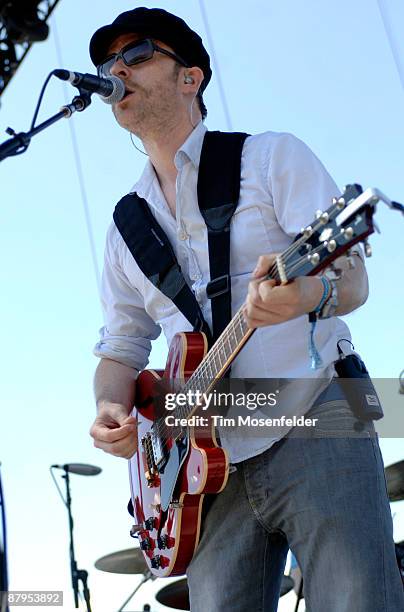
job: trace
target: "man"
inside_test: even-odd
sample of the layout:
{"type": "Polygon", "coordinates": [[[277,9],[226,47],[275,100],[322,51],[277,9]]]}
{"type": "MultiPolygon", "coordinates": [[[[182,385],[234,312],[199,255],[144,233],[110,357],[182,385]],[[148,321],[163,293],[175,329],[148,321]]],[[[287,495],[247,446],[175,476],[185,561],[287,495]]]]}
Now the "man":
{"type": "MultiPolygon", "coordinates": [[[[192,611],[216,612],[275,611],[288,546],[296,556],[304,576],[306,605],[311,612],[394,612],[404,608],[403,596],[393,548],[391,517],[385,489],[382,462],[372,423],[365,424],[355,439],[342,434],[357,422],[338,385],[333,380],[338,352],[337,343],[350,337],[346,325],[335,316],[351,312],[366,301],[368,289],[365,267],[359,249],[350,266],[340,259],[341,279],[331,283],[318,276],[300,277],[285,286],[276,286],[274,280],[260,281],[274,262],[273,253],[285,251],[297,233],[312,221],[318,208],[327,208],[338,190],[321,163],[303,143],[291,135],[269,132],[247,138],[242,152],[240,200],[231,224],[231,249],[232,305],[234,313],[245,301],[244,314],[249,327],[259,328],[232,365],[232,377],[309,379],[290,411],[317,417],[321,427],[307,439],[293,434],[281,439],[265,429],[261,436],[241,438],[223,428],[219,435],[234,467],[225,490],[215,498],[204,520],[202,538],[188,571],[192,611]],[[310,330],[307,314],[317,310],[319,319],[314,338],[323,364],[315,370],[311,369],[308,349],[310,330]]],[[[90,55],[101,76],[115,75],[123,80],[128,94],[112,108],[118,124],[140,138],[149,157],[144,173],[132,190],[147,201],[149,208],[169,238],[184,275],[193,290],[208,324],[213,320],[205,288],[210,279],[206,227],[199,212],[196,189],[201,149],[206,130],[202,120],[206,114],[202,95],[211,77],[209,58],[200,38],[181,19],[160,9],[139,8],[122,14],[113,23],[96,31],[90,43],[90,55]]],[[[101,358],[94,378],[98,415],[91,429],[95,446],[117,456],[130,458],[136,450],[135,419],[129,415],[134,403],[136,374],[146,366],[151,345],[162,327],[169,343],[175,333],[192,329],[186,318],[142,273],[113,223],[107,237],[102,295],[106,321],[94,353],[101,358]]]]}

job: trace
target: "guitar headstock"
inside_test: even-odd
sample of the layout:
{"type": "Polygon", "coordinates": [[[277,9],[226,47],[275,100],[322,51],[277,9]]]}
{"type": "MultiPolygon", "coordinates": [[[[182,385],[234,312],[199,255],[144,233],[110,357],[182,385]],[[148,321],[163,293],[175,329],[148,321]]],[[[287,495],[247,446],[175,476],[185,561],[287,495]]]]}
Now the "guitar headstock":
{"type": "Polygon", "coordinates": [[[290,247],[276,259],[280,282],[287,282],[298,276],[308,276],[316,274],[337,258],[346,253],[357,243],[363,242],[366,256],[371,256],[370,246],[366,239],[375,231],[375,225],[373,221],[375,206],[382,194],[375,189],[367,189],[364,193],[360,185],[354,184],[345,187],[343,194],[339,198],[334,198],[333,203],[326,211],[318,211],[315,220],[307,227],[303,228],[290,247]]]}

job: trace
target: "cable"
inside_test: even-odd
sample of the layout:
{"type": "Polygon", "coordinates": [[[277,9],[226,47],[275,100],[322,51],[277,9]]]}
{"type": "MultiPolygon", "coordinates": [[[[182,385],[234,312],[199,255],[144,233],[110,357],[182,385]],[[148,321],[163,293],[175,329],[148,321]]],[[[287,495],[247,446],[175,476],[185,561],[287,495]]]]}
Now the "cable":
{"type": "Polygon", "coordinates": [[[47,77],[42,87],[37,104],[31,124],[30,129],[30,131],[34,129],[37,118],[45,91],[50,79],[53,75],[53,70],[47,77]]]}
{"type": "Polygon", "coordinates": [[[404,66],[401,60],[396,42],[394,38],[393,32],[387,14],[383,1],[384,0],[377,0],[378,5],[381,16],[386,34],[388,39],[393,58],[400,80],[401,84],[404,90],[404,66]]]}
{"type": "MultiPolygon", "coordinates": [[[[72,121],[69,121],[69,125],[75,161],[76,168],[80,189],[88,237],[92,258],[94,272],[98,289],[100,292],[100,274],[96,252],[94,236],[89,208],[82,167],[77,140],[74,124],[72,121]]],[[[62,57],[60,44],[55,16],[52,16],[53,24],[52,29],[54,36],[57,57],[60,67],[64,65],[62,57]]],[[[68,104],[67,86],[64,84],[65,98],[68,104]]]]}
{"type": "Polygon", "coordinates": [[[206,12],[203,0],[199,0],[200,9],[204,23],[205,29],[207,34],[208,44],[211,52],[212,60],[213,66],[214,64],[215,73],[218,83],[220,95],[226,119],[228,131],[232,131],[232,123],[228,106],[223,85],[221,79],[220,72],[214,48],[213,41],[210,30],[206,12]]]}
{"type": "Polygon", "coordinates": [[[62,500],[64,505],[67,506],[67,503],[58,484],[53,472],[52,467],[50,467],[49,470],[52,478],[60,496],[62,500]]]}

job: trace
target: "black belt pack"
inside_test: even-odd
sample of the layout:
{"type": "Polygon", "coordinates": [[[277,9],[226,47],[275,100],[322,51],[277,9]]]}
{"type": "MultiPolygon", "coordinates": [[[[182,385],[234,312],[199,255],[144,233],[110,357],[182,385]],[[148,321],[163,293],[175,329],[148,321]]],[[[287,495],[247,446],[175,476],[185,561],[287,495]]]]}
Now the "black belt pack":
{"type": "Polygon", "coordinates": [[[341,358],[335,362],[334,366],[339,378],[339,382],[355,416],[361,421],[380,420],[384,415],[383,410],[377,393],[364,363],[357,354],[350,354],[341,358]]]}

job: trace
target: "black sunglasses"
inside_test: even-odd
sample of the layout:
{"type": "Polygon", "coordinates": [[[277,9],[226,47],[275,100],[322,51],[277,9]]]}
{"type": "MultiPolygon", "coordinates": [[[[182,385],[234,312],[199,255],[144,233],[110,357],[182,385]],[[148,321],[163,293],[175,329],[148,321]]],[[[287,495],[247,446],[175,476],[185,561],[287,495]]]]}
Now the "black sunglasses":
{"type": "Polygon", "coordinates": [[[133,42],[127,45],[118,53],[109,55],[102,63],[97,66],[97,70],[98,76],[106,78],[106,77],[110,76],[111,69],[118,59],[122,59],[122,60],[126,66],[130,66],[144,62],[151,59],[155,51],[167,55],[185,67],[189,67],[189,65],[180,57],[176,54],[160,47],[154,43],[151,39],[144,39],[144,40],[133,42]]]}

